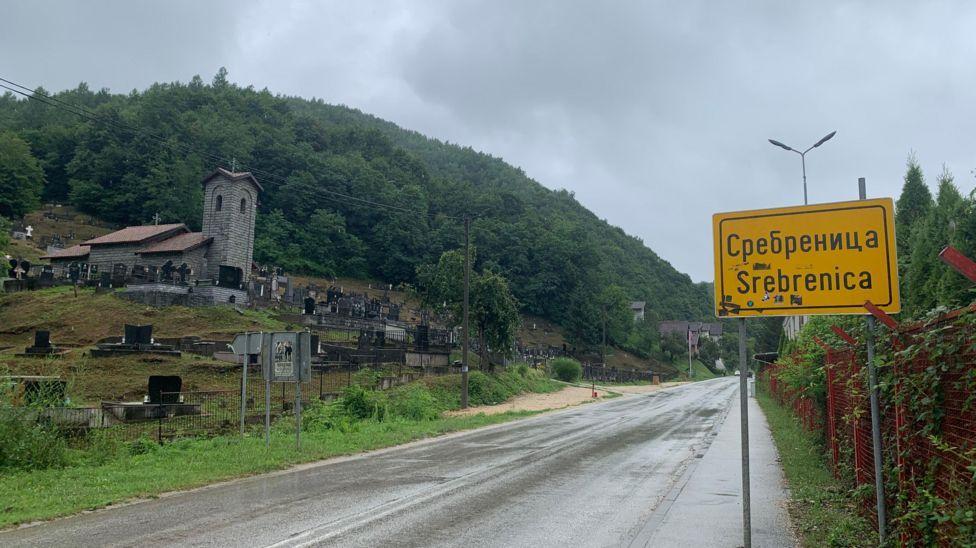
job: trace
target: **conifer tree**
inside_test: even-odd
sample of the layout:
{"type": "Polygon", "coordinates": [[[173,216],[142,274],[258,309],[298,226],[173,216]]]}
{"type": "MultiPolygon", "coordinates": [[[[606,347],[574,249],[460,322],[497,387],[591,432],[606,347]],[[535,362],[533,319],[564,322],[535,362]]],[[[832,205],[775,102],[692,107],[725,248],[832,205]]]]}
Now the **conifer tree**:
{"type": "MultiPolygon", "coordinates": [[[[948,243],[971,259],[976,260],[976,188],[968,196],[960,199],[948,226],[948,243]]],[[[976,284],[951,268],[945,267],[937,288],[939,302],[951,308],[967,305],[976,299],[976,284]]]]}
{"type": "Polygon", "coordinates": [[[950,304],[942,298],[940,287],[949,268],[938,259],[939,252],[950,243],[950,236],[957,222],[957,218],[963,199],[953,181],[953,175],[944,167],[939,179],[936,202],[923,219],[917,221],[911,236],[908,268],[905,275],[909,292],[903,296],[908,316],[918,316],[937,306],[950,304]]]}
{"type": "Polygon", "coordinates": [[[930,191],[924,181],[924,176],[916,158],[914,154],[909,156],[902,192],[896,203],[895,221],[897,250],[899,263],[901,294],[903,302],[911,303],[911,293],[916,289],[908,282],[911,259],[911,245],[913,232],[918,224],[924,220],[932,205],[932,199],[930,191]]]}
{"type": "Polygon", "coordinates": [[[907,256],[913,228],[920,220],[924,219],[932,206],[932,197],[930,191],[925,182],[922,170],[918,163],[917,159],[914,154],[909,157],[902,192],[896,203],[896,211],[895,215],[898,249],[900,255],[907,256]]]}

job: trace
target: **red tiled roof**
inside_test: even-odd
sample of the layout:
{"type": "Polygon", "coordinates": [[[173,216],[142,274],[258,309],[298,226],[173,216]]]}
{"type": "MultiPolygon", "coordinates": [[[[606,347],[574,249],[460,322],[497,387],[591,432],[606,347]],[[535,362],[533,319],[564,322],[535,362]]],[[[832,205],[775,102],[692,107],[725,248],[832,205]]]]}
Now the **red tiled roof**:
{"type": "Polygon", "coordinates": [[[183,223],[178,224],[155,225],[143,226],[133,226],[114,232],[83,242],[86,245],[95,245],[128,243],[139,243],[151,238],[162,235],[168,232],[188,232],[189,230],[183,223]]]}
{"type": "Polygon", "coordinates": [[[244,180],[250,180],[262,193],[264,190],[263,188],[253,175],[249,172],[232,172],[223,168],[218,168],[203,179],[202,183],[206,183],[215,177],[221,175],[228,178],[233,181],[244,180]]]}
{"type": "Polygon", "coordinates": [[[202,233],[183,233],[159,242],[156,242],[135,252],[141,254],[164,253],[171,253],[188,251],[209,243],[214,239],[207,237],[202,233]]]}
{"type": "Polygon", "coordinates": [[[90,247],[86,245],[75,245],[68,248],[53,251],[50,253],[41,257],[41,259],[57,259],[78,258],[88,256],[90,251],[90,247]]]}

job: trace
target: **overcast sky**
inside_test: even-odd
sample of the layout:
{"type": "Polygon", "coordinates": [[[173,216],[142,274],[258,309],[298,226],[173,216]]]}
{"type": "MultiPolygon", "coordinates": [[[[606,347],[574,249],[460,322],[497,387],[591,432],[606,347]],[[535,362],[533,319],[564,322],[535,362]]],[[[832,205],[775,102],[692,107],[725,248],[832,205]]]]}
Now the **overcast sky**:
{"type": "Polygon", "coordinates": [[[160,81],[186,81],[198,73],[208,81],[221,65],[236,83],[348,105],[436,138],[465,145],[504,158],[547,187],[571,189],[583,205],[634,235],[696,281],[712,280],[711,213],[803,203],[800,157],[769,145],[770,137],[804,150],[831,130],[839,132],[833,140],[807,155],[810,203],[856,199],[858,176],[867,177],[869,196],[898,196],[909,153],[915,150],[931,187],[945,163],[964,193],[974,188],[972,139],[976,130],[976,2],[729,2],[684,0],[672,2],[469,1],[227,2],[51,2],[32,0],[0,3],[0,77],[57,91],[83,82],[122,93],[160,81]]]}

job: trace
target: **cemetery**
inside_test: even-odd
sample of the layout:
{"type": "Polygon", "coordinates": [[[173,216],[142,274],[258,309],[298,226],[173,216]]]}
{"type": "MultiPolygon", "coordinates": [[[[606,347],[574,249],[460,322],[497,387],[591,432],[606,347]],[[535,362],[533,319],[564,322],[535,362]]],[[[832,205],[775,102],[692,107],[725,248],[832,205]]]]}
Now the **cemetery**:
{"type": "MultiPolygon", "coordinates": [[[[40,245],[44,251],[8,257],[0,297],[0,317],[7,319],[0,329],[0,370],[27,380],[23,394],[32,393],[41,381],[76,397],[58,399],[33,418],[75,429],[111,429],[127,439],[147,435],[159,442],[186,434],[223,432],[237,424],[241,397],[242,359],[227,347],[237,332],[305,329],[311,333],[311,377],[303,382],[303,400],[329,400],[337,397],[363,371],[370,371],[376,388],[387,389],[425,377],[459,373],[460,329],[452,329],[408,293],[389,284],[296,276],[275,266],[253,262],[256,203],[263,188],[252,175],[218,168],[201,180],[204,193],[202,231],[194,232],[183,223],[154,224],[116,228],[55,205],[22,221],[13,230],[17,251],[40,245]]],[[[572,354],[554,325],[536,331],[534,321],[517,344],[516,360],[542,367],[551,358],[572,354]]],[[[259,392],[261,372],[252,360],[248,374],[258,384],[246,386],[247,420],[252,423],[269,405],[275,417],[292,409],[291,395],[277,391],[266,406],[259,392]]],[[[651,380],[651,373],[588,365],[589,377],[609,381],[651,380]]],[[[477,341],[472,340],[472,353],[479,353],[477,341]]]]}

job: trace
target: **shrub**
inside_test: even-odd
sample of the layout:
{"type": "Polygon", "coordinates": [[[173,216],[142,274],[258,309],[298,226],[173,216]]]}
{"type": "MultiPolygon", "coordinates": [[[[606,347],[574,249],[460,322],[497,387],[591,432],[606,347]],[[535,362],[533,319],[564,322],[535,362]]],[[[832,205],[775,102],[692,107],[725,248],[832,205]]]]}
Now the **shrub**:
{"type": "Polygon", "coordinates": [[[578,382],[582,375],[582,367],[579,361],[569,358],[555,358],[550,364],[551,370],[554,378],[566,382],[578,382]]]}
{"type": "Polygon", "coordinates": [[[389,397],[391,414],[410,420],[419,421],[433,420],[440,416],[440,410],[436,399],[426,387],[420,384],[414,383],[393,390],[389,397]]]}
{"type": "Polygon", "coordinates": [[[379,420],[383,420],[387,406],[386,395],[382,392],[367,389],[362,386],[355,384],[345,389],[339,403],[346,414],[352,418],[359,419],[373,418],[379,420]]]}
{"type": "Polygon", "coordinates": [[[66,440],[54,427],[39,423],[28,415],[32,410],[28,409],[0,406],[0,458],[0,469],[42,469],[63,466],[67,463],[68,450],[66,440]]]}
{"type": "Polygon", "coordinates": [[[131,456],[139,455],[151,453],[159,449],[160,445],[153,439],[146,435],[143,435],[138,438],[128,443],[128,451],[131,456]]]}

